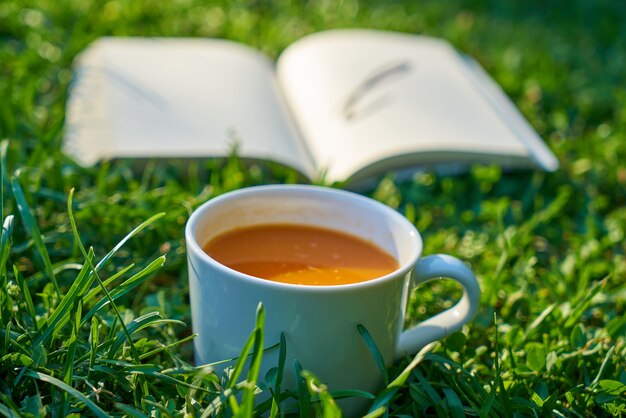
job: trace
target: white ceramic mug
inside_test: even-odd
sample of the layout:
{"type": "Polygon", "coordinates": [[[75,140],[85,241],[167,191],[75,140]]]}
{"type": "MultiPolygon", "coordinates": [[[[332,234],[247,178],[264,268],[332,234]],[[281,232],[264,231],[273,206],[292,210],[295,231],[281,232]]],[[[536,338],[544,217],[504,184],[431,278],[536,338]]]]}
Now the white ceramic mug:
{"type": "MultiPolygon", "coordinates": [[[[281,332],[285,332],[287,353],[286,368],[291,369],[292,359],[297,359],[305,369],[311,370],[332,390],[346,389],[379,390],[381,382],[380,373],[356,325],[363,324],[374,339],[387,365],[399,357],[414,353],[429,342],[443,338],[473,318],[479,305],[480,290],[474,274],[459,259],[446,255],[433,255],[421,258],[422,240],[416,228],[398,212],[374,200],[350,192],[314,186],[290,185],[273,185],[247,188],[224,194],[205,203],[192,214],[186,226],[186,240],[188,253],[190,294],[193,331],[198,334],[194,341],[196,364],[203,364],[237,356],[254,327],[257,304],[262,301],[265,309],[265,341],[268,348],[279,341],[281,332]],[[276,223],[292,223],[324,227],[348,233],[374,243],[397,259],[400,266],[397,270],[383,277],[359,283],[329,286],[296,285],[271,281],[250,276],[226,267],[206,254],[202,249],[204,244],[218,235],[238,227],[276,223]],[[409,329],[403,329],[406,306],[410,290],[421,283],[441,277],[452,278],[464,287],[463,295],[456,305],[409,329]]],[[[265,352],[260,376],[270,368],[277,365],[278,349],[265,352]]],[[[286,386],[294,384],[293,372],[287,369],[284,374],[286,386]]]]}

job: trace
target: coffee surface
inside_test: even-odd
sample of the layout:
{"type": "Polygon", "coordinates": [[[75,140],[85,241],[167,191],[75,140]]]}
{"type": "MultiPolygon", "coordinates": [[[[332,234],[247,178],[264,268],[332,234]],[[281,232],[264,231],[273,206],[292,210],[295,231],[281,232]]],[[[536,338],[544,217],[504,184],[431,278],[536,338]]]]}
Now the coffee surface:
{"type": "Polygon", "coordinates": [[[337,285],[361,282],[383,276],[398,269],[398,260],[373,244],[354,236],[328,229],[303,225],[283,224],[268,224],[235,229],[222,234],[206,243],[203,248],[206,253],[218,262],[240,272],[253,276],[279,282],[306,285],[337,285]]]}

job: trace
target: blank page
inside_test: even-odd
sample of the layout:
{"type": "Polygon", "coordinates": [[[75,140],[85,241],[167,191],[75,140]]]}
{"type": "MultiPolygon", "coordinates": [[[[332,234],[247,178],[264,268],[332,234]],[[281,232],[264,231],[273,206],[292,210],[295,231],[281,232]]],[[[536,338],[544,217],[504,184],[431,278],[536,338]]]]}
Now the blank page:
{"type": "Polygon", "coordinates": [[[309,177],[315,173],[309,154],[302,143],[278,92],[272,62],[254,49],[230,41],[199,39],[104,38],[97,41],[81,55],[76,70],[77,74],[68,105],[65,148],[83,164],[92,164],[101,159],[132,157],[160,157],[175,158],[225,156],[235,140],[239,141],[239,156],[252,158],[269,159],[293,167],[309,177]]]}
{"type": "MultiPolygon", "coordinates": [[[[278,79],[318,167],[327,167],[329,180],[345,179],[367,166],[383,161],[402,161],[403,166],[410,165],[412,158],[416,164],[464,161],[528,161],[530,166],[533,162],[532,151],[525,137],[536,135],[533,130],[520,131],[498,107],[499,100],[509,101],[499,89],[494,94],[502,96],[495,100],[487,95],[495,90],[480,87],[482,82],[463,58],[446,41],[427,37],[369,30],[338,30],[317,33],[302,39],[288,48],[278,61],[278,79]]],[[[508,106],[507,112],[517,112],[513,106],[508,106]]],[[[540,146],[547,148],[537,137],[540,146]]]]}

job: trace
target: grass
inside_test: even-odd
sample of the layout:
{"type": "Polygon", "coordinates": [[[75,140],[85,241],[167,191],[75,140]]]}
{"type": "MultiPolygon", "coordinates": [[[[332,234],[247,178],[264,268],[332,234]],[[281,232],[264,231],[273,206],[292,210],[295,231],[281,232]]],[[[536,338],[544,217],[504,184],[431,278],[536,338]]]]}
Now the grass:
{"type": "MultiPolygon", "coordinates": [[[[466,176],[448,177],[425,172],[405,182],[386,175],[368,194],[404,213],[425,234],[425,253],[446,252],[468,261],[477,273],[483,289],[483,306],[476,320],[426,353],[389,366],[389,387],[376,394],[357,394],[372,399],[371,416],[626,416],[626,90],[626,24],[626,4],[608,1],[540,2],[452,1],[358,3],[354,1],[278,2],[124,1],[3,1],[0,5],[0,126],[2,173],[0,264],[0,415],[252,416],[256,386],[273,393],[271,400],[256,407],[256,415],[337,416],[336,399],[356,392],[335,393],[316,379],[314,370],[301,372],[298,391],[281,390],[282,364],[268,377],[234,368],[227,376],[213,373],[211,365],[192,366],[183,227],[190,212],[208,198],[246,185],[296,182],[296,173],[271,165],[244,166],[235,156],[223,161],[198,161],[184,168],[150,163],[139,175],[129,161],[83,169],[60,151],[72,58],[91,41],[101,35],[219,36],[252,44],[273,57],[293,41],[313,31],[337,27],[362,26],[442,36],[477,59],[501,85],[558,156],[562,167],[554,174],[524,171],[504,174],[496,167],[474,167],[466,176]]],[[[410,298],[408,325],[452,304],[460,289],[445,281],[421,288],[410,298]]],[[[260,309],[249,341],[241,352],[259,361],[264,315],[260,309]]]]}

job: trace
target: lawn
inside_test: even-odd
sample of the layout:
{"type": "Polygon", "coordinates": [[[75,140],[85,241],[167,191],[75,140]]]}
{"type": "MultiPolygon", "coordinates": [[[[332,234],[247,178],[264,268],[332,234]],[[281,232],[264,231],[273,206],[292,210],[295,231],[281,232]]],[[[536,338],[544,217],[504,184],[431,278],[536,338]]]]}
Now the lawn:
{"type": "MultiPolygon", "coordinates": [[[[490,1],[398,1],[363,3],[355,1],[179,1],[3,0],[0,4],[0,126],[2,178],[0,264],[0,416],[78,415],[179,416],[252,416],[253,380],[264,391],[274,390],[275,403],[257,405],[256,415],[336,416],[338,412],[334,399],[343,395],[315,382],[315,369],[305,373],[301,392],[276,392],[276,378],[232,373],[226,377],[193,365],[185,248],[182,230],[191,211],[210,197],[248,185],[296,182],[296,173],[273,165],[245,165],[234,155],[226,160],[201,160],[184,167],[152,162],[139,172],[131,162],[103,163],[91,168],[80,167],[61,151],[65,105],[72,76],[72,59],[91,42],[102,35],[193,36],[227,38],[253,45],[274,58],[293,41],[315,31],[340,27],[368,27],[441,36],[477,59],[508,94],[560,159],[561,169],[551,174],[532,171],[503,172],[497,167],[474,166],[466,175],[445,176],[427,172],[400,182],[390,173],[365,193],[401,211],[424,232],[426,254],[446,252],[467,261],[476,272],[483,290],[482,307],[475,321],[444,340],[430,352],[389,365],[393,384],[374,395],[372,416],[626,416],[626,24],[625,1],[520,2],[490,1]],[[280,403],[281,395],[297,401],[280,403]]],[[[420,288],[411,298],[407,323],[414,324],[453,303],[461,289],[446,280],[420,288]]]]}

